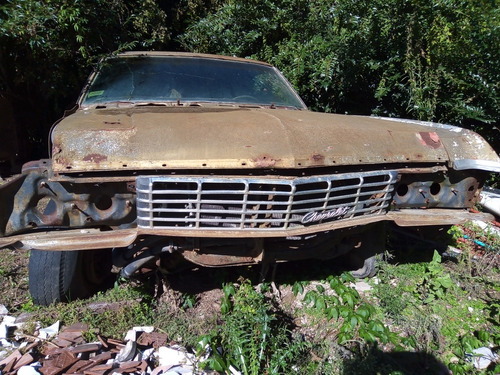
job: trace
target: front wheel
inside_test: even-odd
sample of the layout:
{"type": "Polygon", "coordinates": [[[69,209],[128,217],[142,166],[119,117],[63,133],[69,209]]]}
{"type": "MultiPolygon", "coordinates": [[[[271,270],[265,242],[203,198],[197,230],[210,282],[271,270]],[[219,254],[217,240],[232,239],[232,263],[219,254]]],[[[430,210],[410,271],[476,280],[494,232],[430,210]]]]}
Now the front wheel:
{"type": "Polygon", "coordinates": [[[365,230],[360,237],[359,245],[355,247],[352,251],[348,253],[348,256],[352,269],[351,273],[353,277],[360,279],[365,278],[370,278],[376,275],[378,268],[378,258],[380,258],[385,251],[386,239],[386,230],[385,223],[375,223],[365,230]]]}
{"type": "Polygon", "coordinates": [[[111,280],[111,250],[105,249],[103,250],[73,251],[57,251],[31,250],[29,262],[29,291],[35,304],[47,306],[55,302],[60,302],[88,297],[99,290],[108,287],[111,280]]]}
{"type": "Polygon", "coordinates": [[[352,276],[357,279],[370,278],[374,277],[377,273],[378,269],[377,264],[377,255],[376,257],[375,255],[365,259],[362,267],[356,270],[351,271],[352,276]]]}

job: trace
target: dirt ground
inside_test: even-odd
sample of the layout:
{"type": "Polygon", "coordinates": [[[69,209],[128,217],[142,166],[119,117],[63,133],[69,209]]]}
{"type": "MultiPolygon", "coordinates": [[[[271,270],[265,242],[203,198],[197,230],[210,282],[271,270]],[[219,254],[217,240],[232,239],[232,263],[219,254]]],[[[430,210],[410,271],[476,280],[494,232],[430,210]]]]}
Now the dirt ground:
{"type": "Polygon", "coordinates": [[[21,310],[23,306],[30,301],[28,290],[28,267],[29,253],[26,251],[16,251],[8,249],[1,249],[0,252],[0,304],[5,306],[9,312],[21,310]]]}
{"type": "MultiPolygon", "coordinates": [[[[156,279],[154,288],[157,290],[153,292],[156,296],[159,303],[179,306],[183,303],[178,299],[183,295],[193,296],[195,304],[192,314],[209,315],[220,311],[220,300],[222,296],[221,283],[236,282],[242,277],[251,280],[256,284],[261,280],[261,265],[252,267],[242,267],[212,268],[196,267],[156,279]]],[[[28,282],[28,273],[29,251],[2,249],[0,253],[0,288],[2,292],[0,296],[0,305],[4,305],[10,314],[15,314],[22,311],[30,302],[28,282]]],[[[282,263],[270,268],[265,281],[275,281],[280,287],[281,298],[286,300],[287,291],[283,285],[290,284],[298,280],[318,280],[333,272],[343,272],[343,265],[336,260],[326,262],[324,261],[311,260],[300,262],[282,263]]]]}

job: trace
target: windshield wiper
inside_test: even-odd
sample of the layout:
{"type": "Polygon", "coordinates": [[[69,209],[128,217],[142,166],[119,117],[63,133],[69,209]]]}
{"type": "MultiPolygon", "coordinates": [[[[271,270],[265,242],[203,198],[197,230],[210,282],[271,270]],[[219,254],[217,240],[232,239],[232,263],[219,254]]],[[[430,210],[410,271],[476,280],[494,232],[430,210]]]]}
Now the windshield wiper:
{"type": "Polygon", "coordinates": [[[108,102],[102,102],[93,104],[88,106],[87,108],[89,108],[95,106],[96,109],[101,109],[106,108],[112,106],[116,107],[127,106],[132,106],[136,104],[135,102],[127,101],[110,101],[108,102]]]}

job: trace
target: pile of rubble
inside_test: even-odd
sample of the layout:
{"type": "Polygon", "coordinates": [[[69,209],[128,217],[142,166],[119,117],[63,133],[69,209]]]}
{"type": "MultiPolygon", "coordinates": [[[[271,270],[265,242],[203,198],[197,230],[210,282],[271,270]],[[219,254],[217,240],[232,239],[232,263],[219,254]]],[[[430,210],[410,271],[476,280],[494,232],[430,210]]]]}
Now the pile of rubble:
{"type": "Polygon", "coordinates": [[[98,342],[87,343],[83,336],[88,330],[88,326],[84,324],[77,324],[66,327],[59,331],[59,321],[50,327],[39,329],[37,336],[27,336],[15,332],[19,326],[12,317],[5,316],[0,326],[0,375],[61,375],[65,374],[94,375],[132,374],[149,375],[210,374],[196,367],[200,360],[180,346],[167,343],[167,335],[156,331],[151,327],[136,327],[129,331],[123,341],[98,336],[98,342]]]}

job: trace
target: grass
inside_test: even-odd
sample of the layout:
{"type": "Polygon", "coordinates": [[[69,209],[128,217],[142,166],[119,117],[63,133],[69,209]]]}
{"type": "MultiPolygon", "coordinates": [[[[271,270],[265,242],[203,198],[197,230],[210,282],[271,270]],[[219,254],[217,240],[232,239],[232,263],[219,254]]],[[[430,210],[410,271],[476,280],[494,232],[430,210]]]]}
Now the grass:
{"type": "MultiPolygon", "coordinates": [[[[428,246],[414,241],[401,252],[402,245],[393,236],[391,252],[381,264],[377,282],[371,280],[372,290],[361,294],[353,288],[353,279],[349,274],[335,271],[335,263],[317,262],[280,265],[274,283],[256,284],[258,269],[247,268],[200,271],[200,280],[194,279],[194,274],[163,277],[153,274],[146,282],[118,281],[114,288],[86,300],[40,308],[30,303],[29,296],[20,298],[11,308],[17,313],[30,312],[33,321],[25,327],[34,330],[36,320],[47,326],[58,320],[66,326],[80,321],[89,324],[88,340],[96,340],[97,334],[122,339],[125,332],[133,326],[150,325],[167,334],[170,342],[176,342],[201,355],[210,353],[209,360],[199,365],[224,373],[235,367],[244,374],[441,374],[450,369],[455,374],[500,373],[500,365],[495,364],[479,373],[471,363],[471,351],[483,346],[500,347],[500,277],[498,254],[499,237],[473,225],[451,228],[446,240],[461,251],[458,257],[448,257],[428,246]],[[212,277],[215,287],[202,290],[179,290],[169,286],[186,283],[183,277],[192,279],[194,284],[203,285],[212,277]]],[[[6,285],[16,285],[16,277],[25,280],[20,267],[14,264],[13,253],[0,252],[0,280],[6,285]]]]}

